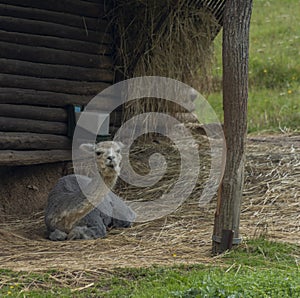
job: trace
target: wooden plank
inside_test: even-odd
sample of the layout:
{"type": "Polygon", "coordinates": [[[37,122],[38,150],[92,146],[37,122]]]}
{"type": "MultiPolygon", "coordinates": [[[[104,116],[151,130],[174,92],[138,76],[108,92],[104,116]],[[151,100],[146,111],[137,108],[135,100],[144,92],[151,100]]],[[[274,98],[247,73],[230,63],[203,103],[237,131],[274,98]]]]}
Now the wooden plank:
{"type": "Polygon", "coordinates": [[[67,133],[67,124],[65,123],[59,122],[55,122],[36,120],[24,119],[18,118],[0,117],[0,131],[17,132],[27,132],[42,133],[49,134],[66,135],[67,133]]]}
{"type": "Polygon", "coordinates": [[[50,64],[57,64],[90,68],[113,69],[113,64],[112,57],[108,56],[100,55],[94,55],[60,50],[31,46],[20,45],[11,43],[4,42],[0,42],[0,51],[3,58],[13,59],[32,62],[36,62],[50,64]]]}
{"type": "Polygon", "coordinates": [[[53,108],[36,106],[22,105],[4,104],[0,104],[0,116],[18,118],[37,120],[49,121],[62,122],[67,122],[68,118],[66,109],[60,108],[53,108]]]}
{"type": "Polygon", "coordinates": [[[53,149],[66,149],[70,150],[72,146],[72,141],[68,137],[59,135],[45,134],[30,133],[10,132],[0,132],[0,150],[37,150],[35,149],[41,150],[48,149],[46,150],[53,149]]]}
{"type": "Polygon", "coordinates": [[[18,75],[31,76],[42,78],[51,78],[72,80],[76,81],[97,82],[107,82],[112,83],[114,80],[114,72],[108,69],[100,69],[79,67],[75,66],[57,65],[50,64],[34,63],[30,62],[11,59],[4,59],[0,58],[0,62],[1,68],[0,72],[2,73],[18,75]]]}
{"type": "Polygon", "coordinates": [[[1,16],[0,29],[7,31],[25,33],[40,35],[45,36],[50,36],[59,37],[77,40],[89,42],[97,42],[105,44],[112,44],[112,38],[111,34],[103,32],[98,32],[83,28],[83,29],[67,26],[59,24],[50,23],[42,21],[29,20],[25,19],[10,17],[5,17],[1,16]]]}
{"type": "Polygon", "coordinates": [[[99,55],[103,54],[107,55],[111,55],[113,51],[111,44],[102,44],[97,41],[93,42],[95,43],[75,40],[59,37],[45,36],[29,34],[25,33],[11,32],[0,30],[1,41],[8,42],[14,44],[21,44],[30,46],[50,48],[55,49],[74,52],[79,52],[83,53],[99,55]]]}
{"type": "MultiPolygon", "coordinates": [[[[25,104],[32,104],[44,106],[60,107],[64,107],[69,104],[87,105],[94,96],[90,95],[86,96],[75,94],[70,94],[60,93],[45,91],[39,91],[30,89],[10,88],[4,87],[6,88],[0,88],[0,103],[25,104]]],[[[118,104],[119,100],[118,98],[102,98],[97,102],[97,109],[105,111],[110,111],[118,104]]]]}
{"type": "Polygon", "coordinates": [[[83,82],[66,80],[58,79],[44,79],[39,78],[6,74],[0,74],[0,87],[20,88],[37,90],[44,91],[60,92],[63,93],[85,95],[95,95],[111,85],[110,84],[101,82],[93,83],[95,82],[83,82]]]}
{"type": "Polygon", "coordinates": [[[57,0],[50,0],[44,1],[28,0],[24,1],[20,0],[2,0],[2,4],[16,5],[24,7],[28,7],[42,9],[52,11],[63,12],[65,13],[86,16],[96,18],[100,18],[104,17],[107,12],[103,10],[105,6],[101,5],[102,1],[99,4],[95,3],[91,3],[83,1],[77,0],[63,0],[65,1],[57,0]]]}
{"type": "Polygon", "coordinates": [[[0,153],[0,166],[22,166],[27,165],[47,163],[51,163],[63,161],[70,161],[72,158],[71,150],[44,150],[24,151],[2,150],[0,153]]]}
{"type": "Polygon", "coordinates": [[[0,3],[0,16],[8,16],[16,18],[36,20],[65,25],[79,28],[86,29],[94,31],[107,32],[109,31],[108,25],[108,21],[100,18],[91,18],[86,16],[78,15],[74,15],[66,13],[46,10],[29,7],[24,7],[4,4],[0,3]]]}

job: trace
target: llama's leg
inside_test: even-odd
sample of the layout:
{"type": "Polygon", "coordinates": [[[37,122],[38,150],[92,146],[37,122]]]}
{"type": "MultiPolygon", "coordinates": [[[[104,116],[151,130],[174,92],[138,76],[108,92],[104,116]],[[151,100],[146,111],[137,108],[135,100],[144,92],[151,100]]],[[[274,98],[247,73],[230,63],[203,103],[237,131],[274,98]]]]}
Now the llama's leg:
{"type": "Polygon", "coordinates": [[[64,232],[60,230],[56,229],[54,231],[49,233],[49,239],[53,241],[61,241],[66,240],[68,235],[64,232]]]}
{"type": "Polygon", "coordinates": [[[77,240],[81,239],[86,240],[92,239],[103,238],[104,237],[106,233],[104,234],[101,230],[101,234],[100,231],[96,228],[98,227],[77,226],[75,226],[70,232],[67,237],[68,240],[77,240]]]}

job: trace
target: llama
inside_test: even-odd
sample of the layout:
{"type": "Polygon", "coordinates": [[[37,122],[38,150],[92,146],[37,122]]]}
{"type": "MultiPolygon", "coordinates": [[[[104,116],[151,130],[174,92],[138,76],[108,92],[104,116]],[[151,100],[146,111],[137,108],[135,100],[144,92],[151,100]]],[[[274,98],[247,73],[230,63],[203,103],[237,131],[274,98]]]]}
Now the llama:
{"type": "Polygon", "coordinates": [[[55,241],[63,240],[92,239],[101,238],[105,237],[108,229],[116,227],[129,227],[135,218],[135,213],[120,199],[108,190],[114,187],[120,172],[120,165],[122,157],[120,152],[123,145],[118,142],[106,141],[95,144],[84,144],[80,145],[79,149],[89,154],[93,154],[96,159],[97,168],[102,178],[102,184],[100,179],[91,178],[87,176],[74,174],[62,177],[50,192],[48,198],[48,202],[45,211],[45,221],[49,239],[55,241]]]}

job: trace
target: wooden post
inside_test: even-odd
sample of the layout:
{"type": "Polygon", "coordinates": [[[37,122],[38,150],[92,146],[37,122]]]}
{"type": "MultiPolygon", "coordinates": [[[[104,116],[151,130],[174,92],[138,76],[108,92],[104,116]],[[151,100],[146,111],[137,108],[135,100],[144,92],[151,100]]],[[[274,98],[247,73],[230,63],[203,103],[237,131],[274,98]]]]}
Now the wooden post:
{"type": "Polygon", "coordinates": [[[248,88],[248,60],[249,38],[249,31],[252,6],[252,0],[237,0],[235,1],[226,1],[225,5],[223,29],[223,96],[224,118],[224,130],[227,147],[227,158],[224,176],[219,190],[217,208],[215,216],[212,253],[215,255],[223,252],[240,242],[239,233],[240,213],[244,175],[245,141],[247,129],[247,110],[248,88]]]}

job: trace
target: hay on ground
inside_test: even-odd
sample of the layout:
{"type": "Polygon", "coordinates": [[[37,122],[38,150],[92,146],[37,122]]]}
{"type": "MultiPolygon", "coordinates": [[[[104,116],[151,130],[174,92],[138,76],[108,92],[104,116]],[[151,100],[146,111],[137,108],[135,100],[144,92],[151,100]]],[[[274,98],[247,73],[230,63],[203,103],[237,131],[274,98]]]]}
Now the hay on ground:
{"type": "MultiPolygon", "coordinates": [[[[105,239],[100,239],[92,241],[52,242],[45,239],[45,228],[42,212],[27,218],[12,218],[0,225],[0,243],[1,247],[0,268],[31,271],[44,270],[55,268],[61,270],[95,272],[111,272],[117,267],[145,267],[156,265],[192,264],[202,262],[214,262],[210,255],[214,213],[215,209],[215,198],[210,204],[203,208],[199,207],[198,202],[203,186],[204,174],[199,176],[199,180],[191,196],[173,213],[160,219],[144,223],[134,224],[132,228],[121,230],[112,230],[105,239]]],[[[271,239],[299,244],[300,234],[300,153],[299,149],[300,140],[298,136],[284,136],[270,139],[261,137],[249,138],[247,146],[247,159],[245,173],[245,185],[241,216],[241,236],[248,237],[263,235],[271,239]]],[[[151,199],[161,192],[161,187],[166,187],[163,182],[160,186],[154,186],[152,190],[142,191],[131,187],[123,188],[120,182],[118,191],[129,199],[140,198],[144,200],[151,199]]],[[[139,171],[144,171],[139,162],[147,160],[150,148],[139,149],[137,145],[132,153],[132,158],[139,166],[139,171]]],[[[177,167],[178,155],[169,156],[171,169],[177,167]]],[[[205,156],[206,148],[205,143],[200,147],[200,155],[205,156]]],[[[203,142],[203,137],[200,137],[199,144],[203,142]]]]}

